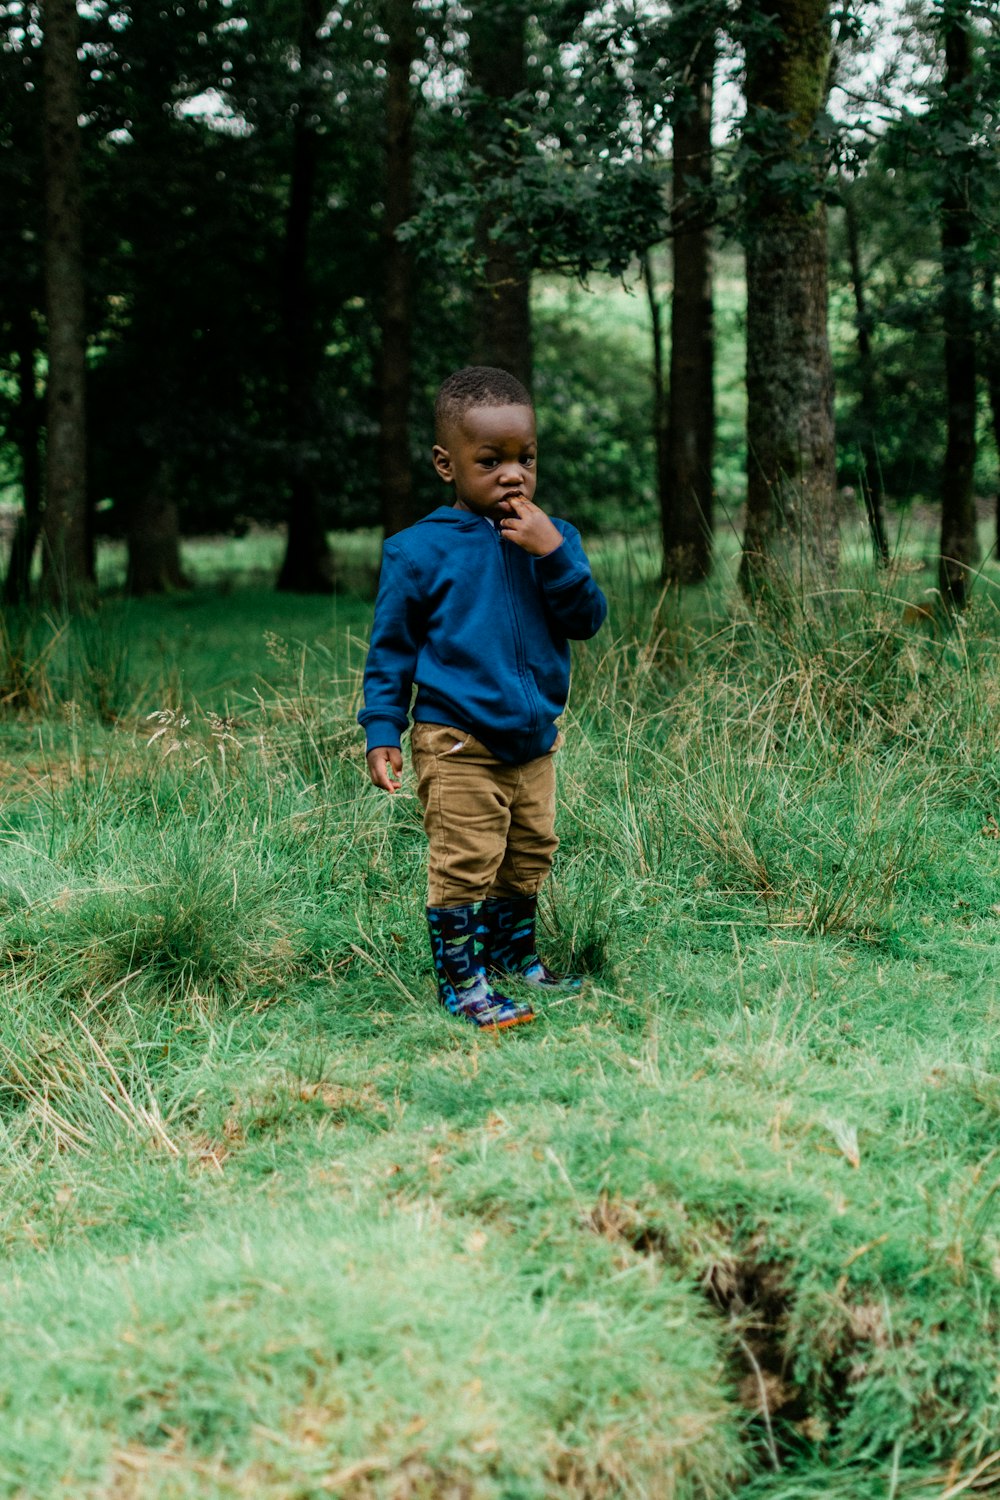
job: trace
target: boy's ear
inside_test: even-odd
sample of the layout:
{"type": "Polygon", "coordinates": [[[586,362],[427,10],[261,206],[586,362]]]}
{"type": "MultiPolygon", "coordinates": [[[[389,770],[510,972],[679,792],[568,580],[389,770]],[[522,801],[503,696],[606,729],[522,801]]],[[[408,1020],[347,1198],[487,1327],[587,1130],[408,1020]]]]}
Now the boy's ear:
{"type": "Polygon", "coordinates": [[[432,449],[432,459],[435,470],[440,478],[446,482],[452,482],[454,477],[452,467],[452,462],[448,450],[440,445],[434,445],[432,449]]]}

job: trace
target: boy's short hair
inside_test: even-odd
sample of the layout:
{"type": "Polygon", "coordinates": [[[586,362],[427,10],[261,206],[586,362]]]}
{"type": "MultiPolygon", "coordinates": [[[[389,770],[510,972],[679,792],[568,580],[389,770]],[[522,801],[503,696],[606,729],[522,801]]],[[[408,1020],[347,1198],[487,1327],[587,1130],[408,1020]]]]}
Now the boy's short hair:
{"type": "Polygon", "coordinates": [[[444,433],[470,408],[485,406],[523,405],[533,409],[532,398],[523,384],[507,371],[499,368],[483,366],[470,366],[458,370],[445,379],[437,394],[434,411],[436,438],[440,442],[444,433]]]}

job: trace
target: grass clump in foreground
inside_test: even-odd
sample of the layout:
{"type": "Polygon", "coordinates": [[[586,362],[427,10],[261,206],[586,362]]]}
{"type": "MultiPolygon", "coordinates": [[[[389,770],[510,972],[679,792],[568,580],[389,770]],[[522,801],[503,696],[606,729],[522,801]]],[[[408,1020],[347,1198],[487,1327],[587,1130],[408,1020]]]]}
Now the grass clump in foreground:
{"type": "Polygon", "coordinates": [[[755,619],[732,608],[694,623],[633,575],[615,594],[611,630],[580,653],[561,777],[559,874],[542,904],[553,958],[589,970],[585,994],[548,1003],[540,1023],[502,1041],[458,1028],[436,1008],[423,946],[423,838],[412,788],[392,800],[371,794],[353,725],[361,645],[323,617],[306,652],[270,642],[270,680],[219,717],[144,691],[109,727],[100,708],[9,725],[0,914],[7,980],[0,1026],[0,1221],[9,1269],[0,1298],[0,1494],[15,1495],[490,1497],[927,1497],[987,1491],[1000,1481],[1000,1239],[998,917],[1000,726],[996,615],[987,598],[950,632],[908,628],[890,591],[847,590],[830,618],[755,619]]]}

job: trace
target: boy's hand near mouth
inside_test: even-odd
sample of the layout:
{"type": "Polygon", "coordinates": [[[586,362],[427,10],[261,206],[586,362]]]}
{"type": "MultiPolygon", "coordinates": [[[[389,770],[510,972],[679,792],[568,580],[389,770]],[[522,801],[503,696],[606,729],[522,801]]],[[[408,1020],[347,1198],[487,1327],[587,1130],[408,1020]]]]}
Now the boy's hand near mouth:
{"type": "Polygon", "coordinates": [[[505,503],[511,507],[511,513],[503,517],[500,522],[501,535],[534,556],[543,557],[555,551],[562,544],[563,536],[546,514],[524,496],[509,496],[505,503]]]}

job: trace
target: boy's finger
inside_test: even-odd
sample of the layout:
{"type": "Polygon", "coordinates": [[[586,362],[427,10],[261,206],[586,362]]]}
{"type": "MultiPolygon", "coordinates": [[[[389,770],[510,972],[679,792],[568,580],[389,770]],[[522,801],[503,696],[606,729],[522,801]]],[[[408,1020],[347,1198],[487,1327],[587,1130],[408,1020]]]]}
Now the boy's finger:
{"type": "Polygon", "coordinates": [[[396,792],[401,784],[402,755],[400,750],[392,747],[380,753],[373,751],[368,754],[367,761],[371,781],[376,787],[391,792],[396,792]]]}

